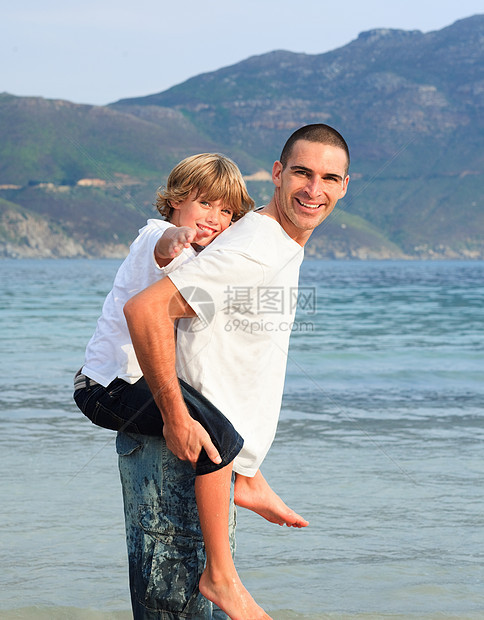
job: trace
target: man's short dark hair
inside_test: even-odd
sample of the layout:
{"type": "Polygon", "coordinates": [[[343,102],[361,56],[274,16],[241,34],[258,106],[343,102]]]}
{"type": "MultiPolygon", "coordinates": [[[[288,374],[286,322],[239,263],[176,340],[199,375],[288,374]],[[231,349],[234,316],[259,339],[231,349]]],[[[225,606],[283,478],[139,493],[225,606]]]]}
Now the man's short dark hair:
{"type": "Polygon", "coordinates": [[[345,151],[348,163],[346,173],[349,167],[350,157],[348,145],[340,133],[328,125],[324,124],[310,124],[300,128],[293,133],[286,142],[281,153],[280,160],[284,169],[291,154],[294,143],[300,140],[305,140],[311,142],[316,142],[341,148],[345,151]]]}

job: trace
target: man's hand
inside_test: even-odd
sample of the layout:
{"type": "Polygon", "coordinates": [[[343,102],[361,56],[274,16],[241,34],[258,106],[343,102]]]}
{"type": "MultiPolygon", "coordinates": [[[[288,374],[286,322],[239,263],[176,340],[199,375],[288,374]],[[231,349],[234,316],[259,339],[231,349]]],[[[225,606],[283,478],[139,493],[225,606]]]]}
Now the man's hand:
{"type": "Polygon", "coordinates": [[[163,429],[163,433],[167,446],[179,459],[190,462],[194,468],[195,467],[201,451],[203,447],[211,461],[217,464],[221,464],[221,459],[219,454],[212,442],[208,433],[199,423],[189,416],[184,424],[179,423],[175,424],[165,423],[163,429]]]}

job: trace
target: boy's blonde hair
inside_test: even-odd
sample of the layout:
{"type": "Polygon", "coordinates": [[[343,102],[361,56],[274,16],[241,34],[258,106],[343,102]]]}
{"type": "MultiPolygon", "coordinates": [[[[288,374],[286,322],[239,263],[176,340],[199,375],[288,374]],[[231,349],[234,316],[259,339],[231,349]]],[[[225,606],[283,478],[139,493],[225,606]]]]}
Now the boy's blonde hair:
{"type": "Polygon", "coordinates": [[[239,219],[254,207],[254,202],[247,192],[246,186],[239,169],[233,161],[220,154],[204,153],[188,157],[175,166],[168,177],[166,188],[160,187],[157,194],[156,206],[159,212],[169,220],[172,216],[173,210],[170,203],[184,201],[195,189],[197,198],[201,196],[208,201],[223,200],[225,204],[233,210],[233,221],[239,219]]]}

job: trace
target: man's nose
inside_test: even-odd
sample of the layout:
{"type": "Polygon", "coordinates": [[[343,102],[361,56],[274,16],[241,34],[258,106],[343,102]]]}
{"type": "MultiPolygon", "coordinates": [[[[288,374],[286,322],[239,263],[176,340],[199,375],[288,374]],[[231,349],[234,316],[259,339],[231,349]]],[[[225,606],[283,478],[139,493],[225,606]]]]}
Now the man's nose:
{"type": "Polygon", "coordinates": [[[322,183],[321,179],[316,178],[312,177],[308,181],[305,188],[309,196],[313,198],[320,196],[322,193],[322,183]]]}

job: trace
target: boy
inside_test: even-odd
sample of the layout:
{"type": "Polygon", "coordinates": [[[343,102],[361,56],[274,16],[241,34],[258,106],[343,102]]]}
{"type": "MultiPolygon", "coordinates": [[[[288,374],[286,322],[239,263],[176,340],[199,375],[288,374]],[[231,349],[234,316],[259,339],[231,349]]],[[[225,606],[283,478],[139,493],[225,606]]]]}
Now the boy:
{"type": "MultiPolygon", "coordinates": [[[[173,169],[168,178],[166,191],[158,193],[157,208],[169,221],[150,220],[131,247],[129,255],[118,271],[113,288],[106,300],[94,335],[87,347],[85,364],[76,377],[74,397],[81,411],[95,423],[107,428],[135,433],[162,435],[162,419],[144,379],[136,359],[123,312],[124,303],[139,291],[160,279],[197,254],[197,246],[206,246],[234,221],[253,208],[253,201],[248,195],[240,172],[233,162],[220,155],[202,154],[185,159],[173,169]]],[[[231,599],[242,600],[249,617],[268,617],[253,600],[240,581],[234,567],[228,537],[228,523],[224,513],[229,501],[232,462],[244,443],[227,419],[210,403],[188,385],[180,380],[183,394],[191,414],[209,433],[219,452],[219,460],[215,465],[203,450],[197,463],[195,490],[208,561],[199,583],[201,593],[231,615],[231,599]],[[221,573],[231,584],[231,591],[218,583],[217,578],[221,573]]],[[[259,472],[253,479],[236,475],[234,495],[236,504],[253,510],[271,522],[302,528],[308,523],[288,508],[270,488],[259,472]]]]}

